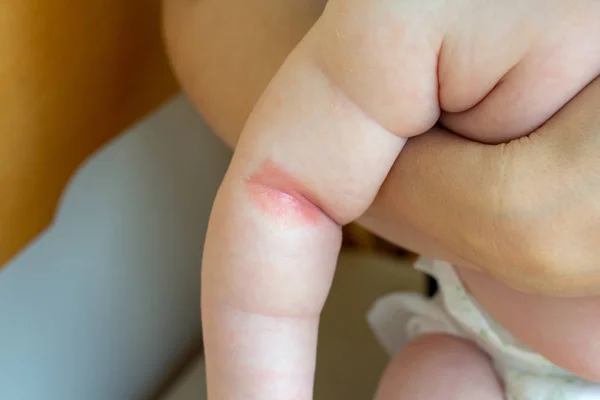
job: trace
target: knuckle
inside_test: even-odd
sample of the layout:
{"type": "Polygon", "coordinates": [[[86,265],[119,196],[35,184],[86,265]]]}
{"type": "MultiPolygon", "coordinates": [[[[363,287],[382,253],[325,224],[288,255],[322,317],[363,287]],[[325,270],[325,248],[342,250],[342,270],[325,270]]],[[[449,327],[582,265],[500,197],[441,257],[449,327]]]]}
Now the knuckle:
{"type": "Polygon", "coordinates": [[[422,18],[415,9],[403,7],[411,1],[403,1],[393,6],[388,2],[354,2],[350,7],[347,0],[331,1],[316,28],[316,59],[328,77],[365,113],[389,131],[401,137],[410,137],[424,132],[432,126],[439,117],[437,71],[438,53],[442,40],[442,31],[432,33],[431,23],[421,23],[422,18]],[[397,8],[407,8],[402,13],[397,8]]]}

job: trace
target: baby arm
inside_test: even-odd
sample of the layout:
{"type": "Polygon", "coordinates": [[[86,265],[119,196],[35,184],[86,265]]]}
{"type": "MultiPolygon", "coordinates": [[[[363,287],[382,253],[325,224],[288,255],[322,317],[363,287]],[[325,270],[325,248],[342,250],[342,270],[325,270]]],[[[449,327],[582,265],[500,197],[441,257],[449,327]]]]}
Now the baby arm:
{"type": "MultiPolygon", "coordinates": [[[[331,282],[340,240],[340,225],[359,217],[369,206],[407,138],[422,133],[434,124],[440,115],[438,97],[446,111],[444,124],[469,137],[476,127],[483,129],[487,142],[496,142],[499,135],[509,130],[517,136],[536,127],[595,76],[594,63],[600,53],[588,51],[592,44],[579,39],[588,32],[580,27],[598,26],[586,3],[553,2],[540,9],[540,2],[494,2],[483,8],[476,2],[449,2],[445,10],[439,7],[447,2],[395,1],[330,1],[324,14],[286,61],[265,92],[245,126],[230,167],[216,199],[207,238],[203,268],[203,316],[210,396],[214,399],[259,398],[303,399],[311,397],[318,319],[331,282]],[[576,59],[571,63],[555,63],[556,59],[576,59]],[[499,124],[484,124],[483,115],[499,124]]],[[[431,211],[431,225],[435,225],[438,211],[425,195],[418,201],[431,211]]],[[[489,239],[475,236],[471,246],[489,239]]],[[[441,186],[457,184],[440,179],[441,186]]],[[[446,232],[439,237],[453,237],[446,232]]]]}
{"type": "Polygon", "coordinates": [[[209,393],[210,399],[311,399],[319,315],[331,284],[340,244],[340,226],[360,216],[370,204],[408,137],[426,131],[438,118],[435,46],[417,45],[420,37],[409,32],[396,57],[390,55],[390,62],[335,64],[341,59],[340,50],[375,51],[368,42],[363,49],[345,49],[336,42],[339,32],[328,30],[326,15],[313,29],[290,56],[270,85],[248,121],[216,200],[210,222],[203,265],[202,301],[209,393]],[[413,58],[399,71],[397,57],[410,53],[413,58]]]}

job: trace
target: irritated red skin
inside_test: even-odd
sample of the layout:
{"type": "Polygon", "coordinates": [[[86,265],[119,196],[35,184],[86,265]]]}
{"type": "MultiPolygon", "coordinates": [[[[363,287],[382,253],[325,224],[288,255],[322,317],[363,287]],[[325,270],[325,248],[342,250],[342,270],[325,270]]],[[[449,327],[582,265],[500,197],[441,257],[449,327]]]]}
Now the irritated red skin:
{"type": "Polygon", "coordinates": [[[251,201],[260,209],[267,214],[279,220],[285,220],[308,225],[316,225],[320,223],[325,216],[322,210],[304,195],[300,192],[307,192],[298,181],[274,162],[267,160],[262,163],[257,171],[247,179],[247,189],[250,195],[251,201]]]}

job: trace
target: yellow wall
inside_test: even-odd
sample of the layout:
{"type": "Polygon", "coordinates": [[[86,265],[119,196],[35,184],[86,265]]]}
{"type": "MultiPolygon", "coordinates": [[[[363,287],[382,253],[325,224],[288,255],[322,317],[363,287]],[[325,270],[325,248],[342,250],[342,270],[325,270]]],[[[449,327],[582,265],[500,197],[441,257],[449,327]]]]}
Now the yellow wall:
{"type": "Polygon", "coordinates": [[[62,190],[77,166],[97,148],[159,104],[175,91],[176,86],[163,53],[160,35],[160,0],[1,0],[0,5],[0,267],[50,224],[62,190]]]}

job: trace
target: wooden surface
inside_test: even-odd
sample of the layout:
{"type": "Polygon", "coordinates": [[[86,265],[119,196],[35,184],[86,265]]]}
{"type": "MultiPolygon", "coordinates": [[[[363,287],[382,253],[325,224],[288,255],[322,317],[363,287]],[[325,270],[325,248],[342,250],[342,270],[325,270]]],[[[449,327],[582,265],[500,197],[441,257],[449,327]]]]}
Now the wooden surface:
{"type": "Polygon", "coordinates": [[[166,99],[177,89],[162,49],[160,30],[160,0],[54,0],[2,0],[0,7],[0,142],[0,267],[47,227],[51,220],[64,187],[78,166],[100,146],[166,99]]]}

